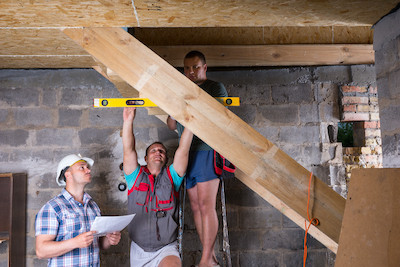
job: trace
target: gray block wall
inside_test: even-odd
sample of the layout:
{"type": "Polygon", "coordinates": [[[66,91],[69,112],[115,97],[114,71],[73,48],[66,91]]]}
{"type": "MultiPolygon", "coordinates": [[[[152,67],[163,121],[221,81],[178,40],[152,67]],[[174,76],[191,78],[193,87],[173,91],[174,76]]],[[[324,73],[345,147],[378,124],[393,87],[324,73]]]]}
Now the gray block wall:
{"type": "Polygon", "coordinates": [[[374,27],[374,40],[375,60],[380,113],[382,141],[383,159],[383,166],[386,168],[399,168],[400,166],[400,78],[400,9],[397,10],[381,19],[374,27]]]}
{"type": "MultiPolygon", "coordinates": [[[[37,212],[44,203],[61,191],[54,180],[58,161],[64,156],[71,153],[78,153],[94,158],[93,181],[86,189],[98,203],[104,215],[126,215],[126,191],[122,192],[116,188],[124,179],[119,167],[122,161],[122,144],[120,134],[122,123],[122,109],[95,109],[92,102],[94,97],[121,97],[114,86],[94,70],[0,70],[0,172],[24,172],[28,174],[27,218],[26,230],[27,236],[26,260],[27,266],[45,266],[47,261],[36,259],[34,221],[37,212]]],[[[209,70],[209,78],[223,82],[231,96],[240,96],[242,105],[230,109],[267,138],[338,192],[343,193],[343,186],[337,176],[341,162],[335,152],[340,143],[330,143],[327,131],[328,125],[335,125],[339,121],[338,86],[344,84],[374,84],[374,66],[344,66],[247,70],[209,70]]],[[[233,266],[301,266],[303,261],[303,247],[304,231],[288,219],[238,180],[234,179],[226,182],[227,211],[233,266]]],[[[146,110],[140,109],[135,122],[137,145],[142,165],[145,147],[154,141],[159,140],[165,143],[172,153],[178,142],[177,135],[166,128],[165,124],[153,116],[148,116],[146,110]]],[[[184,266],[191,266],[199,262],[201,246],[197,236],[188,201],[186,201],[184,244],[184,266]]],[[[102,266],[129,266],[129,239],[125,231],[121,243],[101,255],[102,266]]],[[[307,266],[333,266],[335,255],[309,235],[307,266]]],[[[7,266],[7,241],[0,244],[0,266],[7,266]]],[[[222,258],[222,237],[219,232],[216,248],[218,257],[222,258]]],[[[217,207],[220,215],[221,206],[218,202],[217,207]]]]}

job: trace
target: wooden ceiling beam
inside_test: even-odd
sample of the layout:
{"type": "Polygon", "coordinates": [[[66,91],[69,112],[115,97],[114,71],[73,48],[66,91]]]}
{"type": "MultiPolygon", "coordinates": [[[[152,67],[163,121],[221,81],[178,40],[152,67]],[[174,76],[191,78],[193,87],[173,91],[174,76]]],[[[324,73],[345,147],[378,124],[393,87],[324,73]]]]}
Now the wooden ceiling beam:
{"type": "MultiPolygon", "coordinates": [[[[64,32],[73,39],[95,58],[113,71],[145,97],[149,98],[161,108],[234,163],[250,180],[242,179],[251,189],[255,184],[267,193],[261,196],[268,200],[270,195],[274,196],[274,200],[284,204],[290,211],[280,210],[304,229],[305,218],[307,218],[307,202],[308,180],[311,174],[307,170],[235,115],[185,77],[177,70],[129,34],[121,29],[105,28],[86,28],[84,29],[65,29],[64,32]]],[[[321,225],[313,228],[310,234],[336,253],[339,238],[341,223],[344,210],[345,200],[317,177],[313,176],[313,182],[311,188],[311,216],[316,217],[320,220],[321,225]]]]}
{"type": "Polygon", "coordinates": [[[208,66],[217,67],[239,67],[272,66],[301,66],[324,65],[341,65],[364,64],[374,64],[374,51],[372,45],[264,45],[234,46],[222,45],[220,46],[164,46],[150,47],[153,51],[159,55],[172,65],[176,67],[183,67],[183,59],[186,53],[192,50],[198,50],[203,52],[206,56],[208,66]]]}
{"type": "MultiPolygon", "coordinates": [[[[207,65],[210,67],[248,67],[283,66],[301,66],[334,65],[374,64],[374,51],[372,45],[271,45],[225,46],[211,46],[158,46],[150,47],[151,49],[174,67],[183,67],[183,56],[191,50],[198,50],[203,52],[207,58],[207,65]]],[[[93,58],[88,54],[81,53],[74,55],[0,55],[0,68],[90,68],[96,64],[93,58]]]]}

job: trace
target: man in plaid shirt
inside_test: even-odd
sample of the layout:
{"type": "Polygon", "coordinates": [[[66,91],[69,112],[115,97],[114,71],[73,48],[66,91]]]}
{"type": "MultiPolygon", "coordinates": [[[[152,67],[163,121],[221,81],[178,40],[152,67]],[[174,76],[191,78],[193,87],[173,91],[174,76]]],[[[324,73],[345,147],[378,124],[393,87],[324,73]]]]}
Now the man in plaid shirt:
{"type": "Polygon", "coordinates": [[[100,216],[100,210],[98,206],[84,190],[85,186],[91,182],[91,171],[90,169],[94,162],[91,158],[83,158],[83,156],[73,154],[65,157],[61,160],[58,166],[56,181],[61,186],[65,186],[61,193],[52,199],[43,206],[37,214],[35,223],[36,233],[36,253],[39,258],[48,258],[48,266],[100,266],[99,248],[106,249],[113,245],[118,245],[121,236],[120,232],[110,233],[103,237],[95,237],[95,231],[90,231],[91,226],[96,216],[100,216]]]}

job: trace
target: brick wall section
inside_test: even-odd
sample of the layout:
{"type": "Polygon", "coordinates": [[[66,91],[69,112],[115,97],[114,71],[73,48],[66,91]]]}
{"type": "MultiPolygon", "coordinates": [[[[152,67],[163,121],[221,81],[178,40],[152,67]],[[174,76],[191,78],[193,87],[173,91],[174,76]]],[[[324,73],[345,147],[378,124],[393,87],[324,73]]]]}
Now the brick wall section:
{"type": "MultiPolygon", "coordinates": [[[[124,180],[119,166],[122,161],[122,145],[120,135],[122,124],[122,109],[93,109],[91,100],[96,97],[121,97],[114,86],[93,70],[0,70],[0,172],[24,172],[28,174],[27,216],[27,261],[27,266],[46,266],[46,261],[37,259],[35,255],[34,218],[41,206],[61,190],[55,183],[55,172],[58,161],[66,154],[79,152],[94,159],[93,182],[86,188],[99,205],[104,215],[126,214],[126,192],[118,192],[117,185],[124,180]]],[[[344,190],[345,184],[342,172],[342,151],[340,143],[331,143],[328,133],[328,126],[336,125],[340,121],[339,108],[339,89],[341,85],[356,83],[364,84],[373,83],[374,66],[333,66],[331,67],[209,71],[209,78],[223,82],[231,96],[238,96],[242,99],[240,107],[231,107],[232,111],[310,171],[340,193],[344,190]]],[[[304,230],[297,226],[236,178],[226,183],[228,223],[233,266],[302,266],[304,230]]],[[[177,135],[168,131],[165,125],[153,116],[148,116],[146,110],[139,108],[135,122],[135,133],[139,155],[142,165],[145,147],[154,141],[161,140],[166,144],[172,153],[178,142],[177,135]]],[[[184,267],[198,264],[201,246],[197,236],[188,199],[185,206],[184,267]]],[[[313,238],[308,236],[308,255],[307,266],[326,267],[334,265],[334,254],[313,238]]],[[[102,266],[129,266],[129,239],[124,231],[121,244],[102,254],[102,266]]],[[[6,265],[7,241],[0,244],[0,266],[6,265]]],[[[220,230],[217,238],[216,251],[218,257],[222,259],[222,238],[220,230]]],[[[217,206],[220,217],[221,204],[218,200],[217,206]]]]}
{"type": "Polygon", "coordinates": [[[353,122],[353,128],[355,139],[355,147],[349,147],[343,148],[343,162],[345,166],[346,179],[348,183],[351,176],[351,170],[358,168],[382,168],[382,152],[378,100],[376,86],[353,86],[345,85],[341,87],[341,118],[343,122],[353,122]]]}

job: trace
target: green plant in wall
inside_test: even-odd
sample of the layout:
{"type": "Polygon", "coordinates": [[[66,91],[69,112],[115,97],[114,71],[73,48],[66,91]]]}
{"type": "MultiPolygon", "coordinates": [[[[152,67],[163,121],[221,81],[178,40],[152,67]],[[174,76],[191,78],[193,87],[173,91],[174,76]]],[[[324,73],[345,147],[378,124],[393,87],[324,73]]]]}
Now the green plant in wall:
{"type": "Polygon", "coordinates": [[[353,133],[353,123],[349,122],[339,122],[338,125],[338,130],[337,141],[342,143],[342,146],[345,147],[352,147],[354,146],[353,133]]]}

